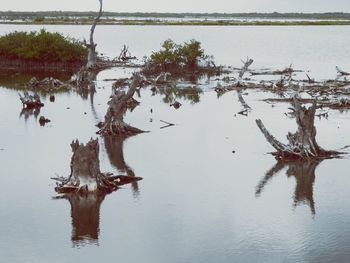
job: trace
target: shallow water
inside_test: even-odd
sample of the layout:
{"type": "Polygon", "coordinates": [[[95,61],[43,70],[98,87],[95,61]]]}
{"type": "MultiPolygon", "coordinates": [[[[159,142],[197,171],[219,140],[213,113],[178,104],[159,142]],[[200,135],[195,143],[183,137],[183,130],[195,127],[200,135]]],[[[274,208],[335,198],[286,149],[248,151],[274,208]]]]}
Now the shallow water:
{"type": "MultiPolygon", "coordinates": [[[[326,160],[318,164],[287,164],[263,185],[265,174],[277,164],[274,158],[266,153],[273,150],[261,134],[255,123],[255,118],[261,118],[269,130],[282,141],[288,131],[295,131],[295,120],[287,118],[284,114],[288,109],[288,104],[278,104],[274,107],[262,101],[269,94],[251,90],[244,98],[253,110],[247,117],[236,114],[242,109],[235,92],[227,93],[218,99],[216,93],[208,89],[199,94],[199,102],[177,98],[183,105],[178,111],[164,102],[164,94],[153,94],[149,89],[142,89],[139,97],[134,97],[142,103],[125,118],[132,125],[151,132],[126,139],[104,140],[100,137],[100,150],[101,170],[144,177],[138,184],[129,185],[99,200],[55,200],[54,183],[49,179],[57,174],[68,175],[71,152],[69,144],[75,137],[84,142],[95,136],[97,129],[94,125],[102,119],[106,111],[112,83],[103,79],[131,76],[130,69],[114,69],[99,73],[97,83],[97,92],[93,98],[83,99],[74,92],[57,94],[55,103],[51,103],[48,97],[43,96],[44,106],[38,116],[44,115],[53,121],[42,128],[34,116],[20,116],[21,106],[16,90],[10,89],[3,83],[0,92],[0,172],[1,176],[0,193],[0,257],[2,262],[90,262],[102,259],[109,261],[116,260],[127,262],[347,262],[350,255],[350,231],[348,227],[350,215],[348,159],[326,160]],[[160,120],[178,124],[172,127],[160,129],[164,124],[160,120]]],[[[310,69],[313,76],[324,78],[335,77],[334,65],[338,65],[346,69],[350,68],[349,53],[350,27],[298,27],[294,28],[270,27],[133,27],[101,27],[96,30],[99,50],[111,56],[117,56],[121,45],[126,42],[137,56],[148,54],[165,39],[170,37],[177,41],[193,38],[201,40],[205,49],[214,54],[219,63],[239,66],[239,59],[248,55],[256,59],[255,67],[281,68],[293,62],[296,68],[310,69]]],[[[328,119],[316,120],[318,143],[328,149],[337,149],[349,144],[350,119],[347,112],[330,111],[328,119]]],[[[73,26],[46,27],[80,37],[87,35],[89,27],[73,26]]],[[[38,27],[8,26],[1,25],[0,32],[6,32],[16,29],[32,29],[38,27]]]]}

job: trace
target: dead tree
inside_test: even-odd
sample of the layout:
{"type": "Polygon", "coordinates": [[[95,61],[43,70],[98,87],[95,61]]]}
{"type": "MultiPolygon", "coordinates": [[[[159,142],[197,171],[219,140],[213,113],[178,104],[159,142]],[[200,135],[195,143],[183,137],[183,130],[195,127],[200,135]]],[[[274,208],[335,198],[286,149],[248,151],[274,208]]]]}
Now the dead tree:
{"type": "Polygon", "coordinates": [[[136,90],[142,83],[142,78],[138,73],[134,73],[132,79],[129,89],[126,93],[118,89],[114,89],[112,94],[111,99],[108,103],[109,107],[105,116],[104,122],[100,122],[97,126],[101,129],[96,133],[104,136],[117,135],[133,135],[138,134],[144,132],[144,131],[126,124],[123,119],[127,109],[128,109],[128,105],[134,94],[136,90]]]}
{"type": "Polygon", "coordinates": [[[101,0],[99,0],[100,6],[99,12],[97,17],[96,17],[90,30],[90,40],[89,44],[87,44],[88,49],[88,53],[87,68],[89,68],[95,64],[96,60],[96,47],[98,45],[94,43],[94,33],[96,26],[100,19],[102,15],[103,11],[103,1],[101,0]]]}
{"type": "Polygon", "coordinates": [[[313,215],[316,213],[314,200],[313,195],[313,187],[315,179],[315,171],[321,160],[303,160],[289,161],[279,160],[265,175],[259,183],[256,188],[256,192],[255,193],[257,197],[260,196],[267,183],[281,171],[285,168],[288,167],[286,174],[289,177],[294,176],[296,180],[296,185],[294,195],[294,205],[295,207],[300,204],[307,203],[309,206],[313,215]]]}
{"type": "Polygon", "coordinates": [[[86,145],[80,144],[78,140],[72,142],[71,146],[73,153],[70,166],[71,170],[71,175],[67,178],[51,178],[60,182],[55,189],[58,193],[83,192],[96,192],[109,193],[118,189],[118,186],[125,184],[125,182],[136,181],[142,179],[136,177],[130,178],[127,176],[111,176],[111,174],[102,173],[100,170],[99,159],[99,148],[98,139],[95,140],[91,139],[86,145]]]}
{"type": "Polygon", "coordinates": [[[118,58],[115,59],[115,61],[120,62],[125,62],[129,60],[136,59],[136,57],[131,55],[131,51],[130,53],[129,48],[127,45],[124,45],[122,49],[120,54],[119,54],[118,58]]]}
{"type": "Polygon", "coordinates": [[[287,137],[289,144],[284,144],[278,141],[265,127],[260,119],[257,119],[256,122],[261,131],[264,135],[267,141],[278,151],[272,154],[278,159],[296,159],[325,158],[331,158],[336,156],[341,153],[334,151],[328,151],[323,149],[317,144],[316,139],[316,129],[314,125],[314,121],[316,108],[316,102],[315,100],[310,108],[302,107],[298,99],[294,96],[293,103],[298,129],[296,133],[288,133],[287,137]]]}
{"type": "Polygon", "coordinates": [[[41,101],[40,97],[36,92],[34,95],[30,95],[26,90],[23,95],[19,94],[21,102],[22,102],[23,108],[24,109],[38,109],[44,106],[44,105],[41,101]]]}
{"type": "Polygon", "coordinates": [[[89,43],[84,42],[88,49],[87,64],[80,69],[77,73],[73,75],[69,83],[79,89],[82,93],[85,90],[94,90],[95,88],[94,80],[95,80],[97,75],[100,71],[113,65],[113,63],[109,61],[105,61],[97,63],[97,57],[96,48],[97,44],[94,41],[94,34],[97,23],[99,22],[103,12],[103,1],[99,0],[100,5],[99,12],[92,25],[90,31],[89,43]]]}

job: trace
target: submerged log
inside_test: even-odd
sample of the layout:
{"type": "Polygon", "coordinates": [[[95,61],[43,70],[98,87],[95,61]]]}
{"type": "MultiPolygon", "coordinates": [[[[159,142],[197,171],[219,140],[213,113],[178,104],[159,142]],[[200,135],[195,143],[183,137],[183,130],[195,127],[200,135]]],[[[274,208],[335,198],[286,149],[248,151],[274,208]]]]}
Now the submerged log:
{"type": "Polygon", "coordinates": [[[294,96],[294,109],[296,116],[296,120],[298,128],[297,132],[293,134],[292,133],[288,133],[287,137],[289,144],[284,144],[278,141],[265,127],[260,119],[256,120],[256,122],[261,131],[264,135],[267,141],[278,151],[272,154],[278,159],[293,159],[326,158],[332,158],[342,153],[335,151],[328,151],[323,149],[317,144],[316,139],[316,129],[314,125],[314,121],[316,109],[316,102],[315,100],[310,108],[302,107],[298,99],[294,96]]]}
{"type": "Polygon", "coordinates": [[[61,178],[52,178],[60,182],[55,189],[58,193],[81,192],[96,192],[109,193],[118,189],[118,186],[125,184],[126,179],[131,182],[132,180],[137,181],[142,178],[125,178],[122,176],[110,176],[110,174],[103,173],[100,171],[99,156],[99,148],[98,139],[95,140],[91,139],[86,145],[80,144],[78,140],[72,142],[71,146],[73,153],[71,161],[71,174],[67,179],[61,178]]]}
{"type": "Polygon", "coordinates": [[[117,135],[133,135],[145,132],[129,125],[124,122],[124,115],[126,111],[130,105],[130,101],[132,98],[137,88],[142,84],[142,80],[141,76],[137,73],[135,73],[132,78],[132,82],[129,86],[129,89],[127,93],[121,90],[117,89],[113,89],[113,93],[111,99],[108,103],[109,107],[105,116],[104,122],[100,122],[97,126],[101,129],[96,133],[104,136],[117,135]]]}

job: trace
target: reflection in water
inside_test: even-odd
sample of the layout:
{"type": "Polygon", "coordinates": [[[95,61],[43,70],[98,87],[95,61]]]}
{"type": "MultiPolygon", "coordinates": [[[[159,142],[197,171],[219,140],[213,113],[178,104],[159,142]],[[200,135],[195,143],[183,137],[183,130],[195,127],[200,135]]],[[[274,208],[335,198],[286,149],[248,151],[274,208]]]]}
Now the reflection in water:
{"type": "Polygon", "coordinates": [[[34,116],[35,118],[36,119],[37,119],[40,113],[40,108],[23,108],[20,113],[20,114],[19,118],[24,117],[26,123],[27,121],[28,120],[30,116],[34,116]]]}
{"type": "MultiPolygon", "coordinates": [[[[118,171],[128,176],[136,177],[134,172],[126,163],[124,159],[123,146],[124,141],[128,138],[125,136],[109,136],[104,138],[104,142],[107,154],[109,158],[111,164],[118,169],[118,171]]],[[[139,189],[138,184],[136,181],[131,183],[131,185],[133,190],[134,196],[138,196],[139,192],[139,189]]]]}
{"type": "Polygon", "coordinates": [[[80,246],[88,244],[94,244],[98,245],[99,230],[100,216],[100,208],[106,194],[93,192],[89,193],[88,192],[84,193],[75,193],[67,194],[62,197],[57,197],[60,198],[67,199],[70,203],[71,207],[72,227],[72,234],[71,239],[73,243],[73,246],[80,246]]]}
{"type": "Polygon", "coordinates": [[[315,170],[321,161],[319,160],[310,160],[306,161],[301,160],[295,161],[283,161],[280,160],[266,173],[265,177],[261,180],[256,188],[256,196],[260,196],[261,193],[268,182],[283,169],[287,167],[286,175],[289,177],[294,176],[296,180],[296,187],[294,195],[294,207],[304,203],[308,204],[310,208],[313,215],[316,213],[314,201],[313,196],[313,186],[315,179],[315,170]]]}
{"type": "Polygon", "coordinates": [[[200,102],[200,94],[203,92],[199,89],[194,87],[181,88],[177,87],[153,87],[152,90],[153,93],[152,96],[159,94],[164,95],[163,100],[164,103],[168,103],[169,104],[174,102],[178,99],[183,99],[181,100],[189,101],[192,103],[196,103],[200,102]]]}

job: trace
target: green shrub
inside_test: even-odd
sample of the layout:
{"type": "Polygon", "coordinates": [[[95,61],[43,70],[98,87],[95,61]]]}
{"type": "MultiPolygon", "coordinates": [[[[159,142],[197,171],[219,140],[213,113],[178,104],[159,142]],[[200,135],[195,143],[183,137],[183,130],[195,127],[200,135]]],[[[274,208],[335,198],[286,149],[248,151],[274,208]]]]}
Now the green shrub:
{"type": "Polygon", "coordinates": [[[195,40],[191,40],[190,42],[186,42],[182,45],[176,44],[171,39],[167,39],[162,45],[162,49],[160,51],[152,53],[150,62],[155,65],[166,67],[172,66],[173,67],[197,67],[199,60],[205,58],[203,49],[201,47],[201,43],[195,40]]]}
{"type": "Polygon", "coordinates": [[[59,62],[78,63],[82,63],[86,61],[87,53],[87,49],[82,42],[69,37],[65,37],[59,33],[50,33],[43,29],[38,32],[20,32],[16,31],[0,37],[0,59],[5,60],[15,60],[30,61],[54,63],[59,62]]]}

